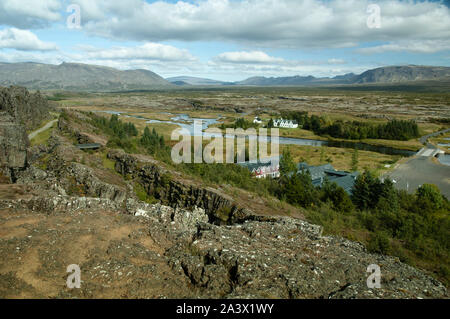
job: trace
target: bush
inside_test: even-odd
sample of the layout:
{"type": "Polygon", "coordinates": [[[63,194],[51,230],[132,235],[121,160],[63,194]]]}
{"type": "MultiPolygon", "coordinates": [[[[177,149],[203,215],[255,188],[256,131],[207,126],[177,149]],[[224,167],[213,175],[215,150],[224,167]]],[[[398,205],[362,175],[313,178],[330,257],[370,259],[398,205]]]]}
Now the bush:
{"type": "Polygon", "coordinates": [[[383,232],[378,232],[370,236],[370,238],[367,247],[368,251],[374,253],[384,254],[388,254],[390,251],[390,244],[389,237],[383,232]]]}
{"type": "Polygon", "coordinates": [[[418,188],[416,192],[417,198],[417,205],[422,208],[426,210],[432,210],[441,208],[444,202],[443,196],[441,194],[440,190],[435,185],[429,184],[425,184],[418,188]]]}
{"type": "Polygon", "coordinates": [[[331,183],[327,180],[323,183],[322,190],[321,200],[324,202],[330,201],[333,208],[340,212],[349,212],[354,210],[354,206],[349,196],[342,187],[340,187],[335,183],[331,183]]]}

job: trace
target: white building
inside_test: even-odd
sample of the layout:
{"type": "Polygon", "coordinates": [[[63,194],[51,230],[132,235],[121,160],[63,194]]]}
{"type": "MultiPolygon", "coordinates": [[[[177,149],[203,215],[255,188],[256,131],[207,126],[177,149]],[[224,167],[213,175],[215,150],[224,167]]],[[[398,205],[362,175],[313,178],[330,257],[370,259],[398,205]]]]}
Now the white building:
{"type": "Polygon", "coordinates": [[[262,124],[262,120],[258,117],[255,117],[253,123],[256,124],[262,124]]]}
{"type": "Polygon", "coordinates": [[[294,120],[287,120],[280,118],[282,119],[277,119],[273,121],[274,127],[283,128],[298,128],[298,122],[294,120]]]}
{"type": "Polygon", "coordinates": [[[280,177],[280,169],[279,160],[278,157],[276,161],[271,161],[267,163],[260,163],[262,162],[254,163],[247,162],[243,163],[238,163],[238,165],[245,167],[251,172],[254,177],[259,179],[262,178],[276,178],[280,177]]]}

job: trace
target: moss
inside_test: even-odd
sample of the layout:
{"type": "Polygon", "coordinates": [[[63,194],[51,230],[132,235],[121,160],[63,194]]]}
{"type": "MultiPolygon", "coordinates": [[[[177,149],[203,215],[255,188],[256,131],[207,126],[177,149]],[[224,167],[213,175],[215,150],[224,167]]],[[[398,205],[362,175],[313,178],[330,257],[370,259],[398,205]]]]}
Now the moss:
{"type": "Polygon", "coordinates": [[[102,157],[102,161],[103,167],[109,169],[113,171],[115,171],[115,162],[112,160],[108,158],[106,153],[103,153],[102,157]]]}
{"type": "Polygon", "coordinates": [[[226,222],[229,220],[233,209],[229,206],[226,206],[219,208],[215,213],[214,215],[221,220],[221,221],[226,222]]]}
{"type": "Polygon", "coordinates": [[[85,197],[86,195],[85,186],[81,184],[78,184],[76,180],[72,175],[70,178],[69,176],[69,184],[67,192],[68,195],[72,196],[77,195],[75,196],[85,197]]]}
{"type": "Polygon", "coordinates": [[[153,197],[154,196],[149,195],[141,184],[137,183],[135,183],[134,186],[134,191],[139,200],[140,200],[149,204],[154,204],[158,203],[158,200],[153,197]]]}
{"type": "Polygon", "coordinates": [[[45,171],[47,170],[48,162],[50,158],[50,154],[48,154],[43,157],[39,159],[37,167],[45,171]]]}

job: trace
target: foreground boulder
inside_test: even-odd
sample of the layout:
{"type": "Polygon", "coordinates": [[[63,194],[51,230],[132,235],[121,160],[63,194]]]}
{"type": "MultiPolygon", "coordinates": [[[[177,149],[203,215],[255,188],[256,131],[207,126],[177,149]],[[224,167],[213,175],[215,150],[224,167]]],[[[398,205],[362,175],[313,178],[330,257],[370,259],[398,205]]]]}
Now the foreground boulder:
{"type": "Polygon", "coordinates": [[[42,97],[39,93],[31,94],[24,88],[14,87],[9,88],[0,88],[0,175],[3,181],[8,180],[14,182],[16,178],[15,176],[17,172],[27,167],[27,149],[29,145],[28,137],[26,132],[27,128],[32,129],[40,125],[42,121],[49,117],[49,106],[46,99],[42,97]]]}

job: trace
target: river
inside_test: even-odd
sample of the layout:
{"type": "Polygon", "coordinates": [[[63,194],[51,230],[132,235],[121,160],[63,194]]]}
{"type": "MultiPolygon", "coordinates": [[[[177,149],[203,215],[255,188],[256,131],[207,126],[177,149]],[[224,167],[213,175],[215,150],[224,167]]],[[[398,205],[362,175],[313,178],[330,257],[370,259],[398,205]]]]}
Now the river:
{"type": "MultiPolygon", "coordinates": [[[[319,146],[317,147],[325,146],[343,148],[348,148],[376,152],[389,155],[399,155],[405,157],[415,156],[416,152],[412,151],[368,144],[360,142],[321,140],[306,139],[298,138],[279,137],[279,145],[319,146]]],[[[140,116],[130,115],[123,112],[111,111],[96,111],[111,114],[121,115],[125,117],[134,118],[144,120],[149,124],[159,123],[172,124],[177,125],[182,129],[180,133],[185,134],[189,133],[192,137],[201,132],[200,134],[205,137],[210,137],[211,134],[204,131],[214,124],[220,123],[221,115],[216,119],[192,118],[186,114],[174,114],[166,112],[160,114],[173,115],[169,121],[163,121],[151,119],[140,116]],[[202,125],[202,130],[194,130],[194,121],[201,121],[202,125]]],[[[225,138],[231,138],[233,137],[227,136],[225,138]]],[[[268,139],[270,142],[270,137],[268,139]]]]}

